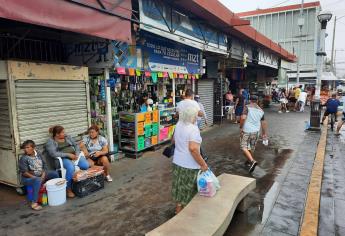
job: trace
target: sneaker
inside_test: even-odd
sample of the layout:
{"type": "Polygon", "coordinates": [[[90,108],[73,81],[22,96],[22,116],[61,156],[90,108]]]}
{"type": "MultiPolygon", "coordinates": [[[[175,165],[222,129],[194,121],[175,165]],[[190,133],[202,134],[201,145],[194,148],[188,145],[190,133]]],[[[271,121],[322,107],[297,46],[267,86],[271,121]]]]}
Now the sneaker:
{"type": "Polygon", "coordinates": [[[291,112],[287,110],[286,113],[287,113],[291,112]]]}
{"type": "Polygon", "coordinates": [[[282,113],[282,111],[278,111],[278,113],[282,113]]]}
{"type": "Polygon", "coordinates": [[[335,136],[340,136],[341,134],[337,132],[336,131],[335,136]]]}
{"type": "Polygon", "coordinates": [[[251,161],[249,161],[247,160],[244,165],[247,167],[250,167],[251,165],[251,161]]]}
{"type": "Polygon", "coordinates": [[[113,180],[111,176],[109,175],[106,176],[106,181],[108,182],[112,182],[113,180]]]}
{"type": "Polygon", "coordinates": [[[255,161],[254,160],[251,164],[250,169],[249,167],[249,172],[252,173],[257,165],[257,162],[255,161]]]}

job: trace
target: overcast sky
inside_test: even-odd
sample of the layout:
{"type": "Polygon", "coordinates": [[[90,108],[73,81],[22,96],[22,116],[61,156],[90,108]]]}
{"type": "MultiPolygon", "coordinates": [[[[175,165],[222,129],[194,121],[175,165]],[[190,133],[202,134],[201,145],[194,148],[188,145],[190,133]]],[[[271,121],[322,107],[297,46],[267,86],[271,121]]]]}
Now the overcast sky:
{"type": "MultiPolygon", "coordinates": [[[[344,17],[337,21],[336,29],[335,48],[337,50],[336,55],[336,66],[338,74],[345,74],[345,4],[345,0],[321,0],[321,6],[322,10],[329,10],[333,13],[333,17],[327,26],[327,32],[328,36],[326,39],[326,48],[328,56],[330,58],[332,35],[333,37],[334,14],[337,18],[344,17]]],[[[232,11],[236,13],[239,12],[254,10],[258,8],[262,9],[281,6],[296,4],[301,3],[301,0],[247,0],[243,1],[235,0],[219,0],[232,11]]],[[[313,1],[307,0],[304,2],[315,2],[313,1]]]]}

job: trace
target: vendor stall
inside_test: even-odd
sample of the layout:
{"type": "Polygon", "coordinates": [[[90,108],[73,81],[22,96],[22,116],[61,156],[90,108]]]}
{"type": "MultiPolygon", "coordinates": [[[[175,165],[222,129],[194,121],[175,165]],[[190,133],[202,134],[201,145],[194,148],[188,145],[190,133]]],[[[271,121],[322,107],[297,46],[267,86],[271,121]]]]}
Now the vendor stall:
{"type": "Polygon", "coordinates": [[[128,152],[135,153],[135,154],[163,143],[171,140],[175,127],[177,121],[175,118],[175,108],[168,108],[160,110],[155,110],[151,112],[134,113],[126,112],[120,112],[120,118],[119,145],[121,150],[128,152]]]}
{"type": "Polygon", "coordinates": [[[0,182],[15,186],[20,186],[20,179],[18,173],[18,162],[19,158],[22,153],[20,147],[21,143],[28,139],[33,140],[40,149],[47,140],[49,136],[48,130],[52,125],[63,125],[70,136],[75,137],[85,132],[90,124],[89,113],[88,85],[87,81],[88,69],[85,67],[17,61],[0,61],[0,106],[1,110],[0,115],[0,182]]]}

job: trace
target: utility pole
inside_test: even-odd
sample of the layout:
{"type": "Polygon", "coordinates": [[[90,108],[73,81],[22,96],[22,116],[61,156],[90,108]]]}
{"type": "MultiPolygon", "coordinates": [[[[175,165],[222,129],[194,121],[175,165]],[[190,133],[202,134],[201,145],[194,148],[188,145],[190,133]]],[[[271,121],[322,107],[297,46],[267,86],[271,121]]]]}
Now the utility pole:
{"type": "MultiPolygon", "coordinates": [[[[337,19],[336,15],[334,19],[333,36],[332,41],[331,58],[331,72],[335,73],[334,66],[335,68],[334,52],[335,39],[336,29],[336,23],[337,19]]],[[[336,86],[336,81],[333,81],[333,89],[335,92],[336,86]]]]}
{"type": "Polygon", "coordinates": [[[301,5],[300,11],[300,15],[298,19],[299,34],[298,45],[298,50],[297,65],[296,82],[297,85],[299,85],[300,79],[300,71],[301,53],[301,48],[302,34],[302,30],[304,23],[303,13],[304,7],[304,0],[302,0],[301,5]]]}

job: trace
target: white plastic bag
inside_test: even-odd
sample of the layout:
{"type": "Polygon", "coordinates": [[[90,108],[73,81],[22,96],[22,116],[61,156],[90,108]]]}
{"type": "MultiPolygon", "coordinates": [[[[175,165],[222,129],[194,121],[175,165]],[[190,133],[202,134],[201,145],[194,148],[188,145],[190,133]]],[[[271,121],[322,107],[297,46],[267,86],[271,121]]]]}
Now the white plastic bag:
{"type": "Polygon", "coordinates": [[[216,192],[220,187],[219,181],[218,180],[211,170],[208,170],[203,172],[200,170],[198,174],[197,181],[197,185],[199,194],[202,196],[209,197],[213,197],[216,193],[216,192]]]}

